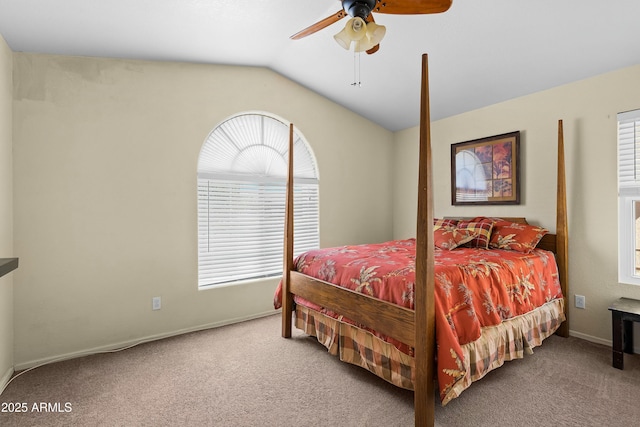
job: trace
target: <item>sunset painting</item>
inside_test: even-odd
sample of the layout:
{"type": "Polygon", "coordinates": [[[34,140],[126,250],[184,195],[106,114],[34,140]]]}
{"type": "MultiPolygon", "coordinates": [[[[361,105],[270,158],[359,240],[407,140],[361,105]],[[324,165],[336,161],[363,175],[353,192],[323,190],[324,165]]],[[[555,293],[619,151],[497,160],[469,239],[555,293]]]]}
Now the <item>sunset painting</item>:
{"type": "Polygon", "coordinates": [[[452,145],[452,204],[519,204],[518,183],[518,164],[519,132],[512,133],[452,145]]]}

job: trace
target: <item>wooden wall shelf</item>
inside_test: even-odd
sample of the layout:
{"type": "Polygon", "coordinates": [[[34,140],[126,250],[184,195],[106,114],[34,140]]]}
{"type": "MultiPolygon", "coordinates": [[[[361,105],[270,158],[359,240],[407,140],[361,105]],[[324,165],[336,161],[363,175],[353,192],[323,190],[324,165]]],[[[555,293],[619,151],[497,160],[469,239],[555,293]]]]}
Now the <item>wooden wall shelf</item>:
{"type": "Polygon", "coordinates": [[[1,277],[16,269],[18,266],[18,258],[0,258],[0,277],[1,277]]]}

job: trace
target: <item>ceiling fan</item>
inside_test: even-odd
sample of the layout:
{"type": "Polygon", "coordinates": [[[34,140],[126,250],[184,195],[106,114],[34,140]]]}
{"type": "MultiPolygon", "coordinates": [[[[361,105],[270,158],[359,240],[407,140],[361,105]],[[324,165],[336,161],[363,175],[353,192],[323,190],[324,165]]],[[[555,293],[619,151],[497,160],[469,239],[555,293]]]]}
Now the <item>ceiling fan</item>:
{"type": "Polygon", "coordinates": [[[344,29],[334,36],[335,40],[344,48],[349,50],[353,41],[355,52],[365,51],[369,54],[375,53],[379,48],[379,44],[386,32],[386,28],[374,22],[373,13],[400,14],[433,14],[447,11],[452,4],[452,0],[340,0],[343,9],[291,36],[291,39],[297,40],[312,34],[338,21],[348,15],[351,16],[344,29]]]}

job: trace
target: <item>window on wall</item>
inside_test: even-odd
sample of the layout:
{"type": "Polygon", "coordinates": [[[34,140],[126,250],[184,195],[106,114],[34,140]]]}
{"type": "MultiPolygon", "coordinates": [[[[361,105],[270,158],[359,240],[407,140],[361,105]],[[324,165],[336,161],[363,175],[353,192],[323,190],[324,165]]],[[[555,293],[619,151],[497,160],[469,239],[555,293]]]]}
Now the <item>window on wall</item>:
{"type": "MultiPolygon", "coordinates": [[[[277,276],[282,273],[285,200],[289,137],[289,123],[268,114],[247,113],[231,117],[216,127],[205,140],[199,156],[197,172],[198,214],[198,287],[218,286],[245,280],[277,276]]],[[[294,128],[294,254],[319,247],[319,183],[316,162],[310,147],[298,131],[294,128]]]]}
{"type": "Polygon", "coordinates": [[[618,209],[619,221],[619,251],[618,255],[619,273],[619,281],[623,283],[640,285],[640,110],[634,110],[618,114],[618,193],[619,205],[618,209]]]}

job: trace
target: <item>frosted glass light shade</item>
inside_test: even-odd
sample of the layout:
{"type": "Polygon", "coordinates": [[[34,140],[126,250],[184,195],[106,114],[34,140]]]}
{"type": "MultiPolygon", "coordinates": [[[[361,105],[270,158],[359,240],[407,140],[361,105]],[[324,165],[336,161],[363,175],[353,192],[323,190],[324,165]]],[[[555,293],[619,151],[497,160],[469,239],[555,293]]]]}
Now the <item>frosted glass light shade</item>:
{"type": "Polygon", "coordinates": [[[333,37],[339,45],[345,49],[349,49],[352,41],[356,42],[366,38],[367,36],[367,25],[363,19],[359,17],[356,17],[349,20],[346,24],[343,30],[342,30],[333,37]]]}
{"type": "Polygon", "coordinates": [[[386,27],[381,25],[377,25],[375,22],[371,22],[366,25],[366,35],[370,42],[374,45],[379,44],[384,37],[386,33],[386,27]]]}
{"type": "Polygon", "coordinates": [[[386,33],[386,29],[384,26],[378,25],[373,22],[369,22],[371,23],[366,24],[366,36],[362,39],[356,42],[354,48],[355,52],[360,52],[369,50],[375,46],[380,43],[386,33]]]}
{"type": "Polygon", "coordinates": [[[342,47],[347,50],[349,50],[351,42],[351,40],[348,35],[345,28],[338,33],[334,36],[334,38],[338,44],[342,47]]]}

